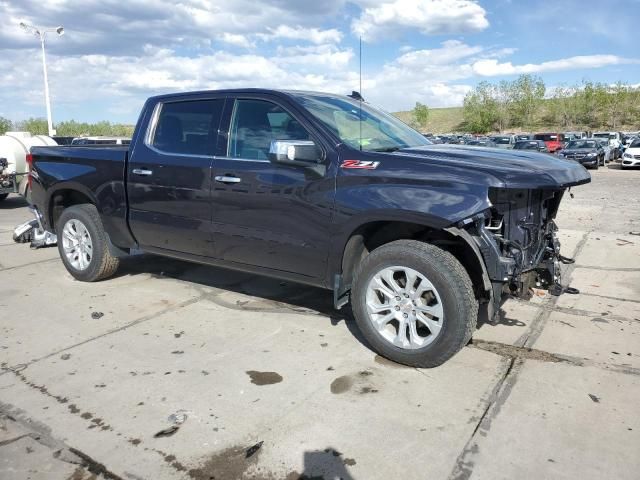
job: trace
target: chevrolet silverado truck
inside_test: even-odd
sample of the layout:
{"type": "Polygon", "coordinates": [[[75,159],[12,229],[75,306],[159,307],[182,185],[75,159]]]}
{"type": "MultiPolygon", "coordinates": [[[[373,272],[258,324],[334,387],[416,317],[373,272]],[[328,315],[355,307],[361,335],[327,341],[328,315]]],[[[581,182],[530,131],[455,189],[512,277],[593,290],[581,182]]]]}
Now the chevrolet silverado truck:
{"type": "Polygon", "coordinates": [[[369,105],[357,93],[347,96],[310,92],[247,89],[170,94],[150,98],[143,107],[129,147],[34,147],[29,158],[32,210],[41,229],[56,235],[60,256],[68,272],[79,281],[98,281],[114,274],[122,257],[139,251],[264,275],[332,290],[336,309],[349,303],[359,329],[373,350],[397,363],[430,368],[447,361],[471,339],[478,318],[494,320],[506,295],[529,298],[534,287],[561,294],[560,263],[571,261],[560,254],[554,219],[567,188],[589,182],[591,177],[580,164],[535,152],[434,144],[399,120],[369,105]]]}

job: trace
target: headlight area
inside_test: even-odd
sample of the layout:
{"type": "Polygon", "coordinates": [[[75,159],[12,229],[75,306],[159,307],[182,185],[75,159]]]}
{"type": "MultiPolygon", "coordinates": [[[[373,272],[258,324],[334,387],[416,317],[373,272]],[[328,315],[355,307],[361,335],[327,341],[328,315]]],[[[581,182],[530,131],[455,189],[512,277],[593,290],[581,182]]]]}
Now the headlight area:
{"type": "Polygon", "coordinates": [[[558,295],[567,290],[561,286],[560,263],[572,263],[572,260],[560,255],[560,243],[557,238],[557,228],[553,220],[556,215],[564,193],[564,189],[514,189],[490,188],[489,193],[490,208],[461,223],[476,243],[483,257],[489,278],[493,286],[494,297],[505,293],[519,298],[530,299],[533,293],[532,288],[548,289],[552,295],[558,295]]]}

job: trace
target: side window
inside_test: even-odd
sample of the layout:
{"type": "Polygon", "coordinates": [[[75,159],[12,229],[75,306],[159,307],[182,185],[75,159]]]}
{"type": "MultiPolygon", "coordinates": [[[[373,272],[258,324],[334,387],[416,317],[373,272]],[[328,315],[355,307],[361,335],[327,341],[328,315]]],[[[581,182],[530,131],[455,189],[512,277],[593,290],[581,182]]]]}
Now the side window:
{"type": "Polygon", "coordinates": [[[236,100],[230,130],[228,152],[228,157],[261,160],[267,160],[271,141],[276,140],[310,140],[309,134],[295,118],[279,106],[271,102],[259,100],[250,100],[236,100]]]}
{"type": "Polygon", "coordinates": [[[224,104],[224,99],[216,99],[214,100],[204,100],[169,102],[162,105],[151,144],[154,147],[164,152],[169,153],[199,155],[214,155],[220,118],[224,104]]]}

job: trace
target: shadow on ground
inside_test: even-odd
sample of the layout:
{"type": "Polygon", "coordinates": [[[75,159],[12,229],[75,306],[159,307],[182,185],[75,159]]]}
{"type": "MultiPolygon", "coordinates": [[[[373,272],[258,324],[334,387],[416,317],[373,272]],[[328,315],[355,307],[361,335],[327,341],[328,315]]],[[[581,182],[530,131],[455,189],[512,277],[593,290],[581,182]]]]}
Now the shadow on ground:
{"type": "Polygon", "coordinates": [[[24,198],[24,197],[16,195],[11,195],[1,202],[0,200],[0,210],[11,210],[21,208],[28,206],[28,204],[24,198]]]}
{"type": "MultiPolygon", "coordinates": [[[[149,274],[158,278],[171,278],[208,287],[220,289],[262,299],[270,303],[267,310],[272,311],[278,308],[328,317],[332,325],[336,326],[342,321],[359,342],[373,351],[355,325],[350,308],[346,306],[336,311],[333,306],[333,292],[325,289],[285,281],[264,276],[250,274],[212,266],[198,264],[154,255],[145,254],[124,259],[115,277],[144,274],[149,274]]],[[[239,303],[241,309],[259,311],[263,309],[239,303]]],[[[227,305],[232,308],[238,308],[238,305],[227,305]]]]}

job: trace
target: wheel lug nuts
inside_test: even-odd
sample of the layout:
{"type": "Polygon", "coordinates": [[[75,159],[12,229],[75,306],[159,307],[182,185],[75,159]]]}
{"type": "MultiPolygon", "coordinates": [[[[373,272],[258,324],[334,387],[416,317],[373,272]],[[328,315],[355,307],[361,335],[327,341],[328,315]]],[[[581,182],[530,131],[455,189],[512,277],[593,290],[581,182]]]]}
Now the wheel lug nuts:
{"type": "Polygon", "coordinates": [[[412,315],[416,315],[416,311],[414,310],[412,310],[412,315]]]}
{"type": "Polygon", "coordinates": [[[408,314],[406,313],[404,313],[403,316],[404,318],[408,318],[408,314]]]}
{"type": "Polygon", "coordinates": [[[395,306],[395,310],[398,311],[400,310],[400,307],[399,306],[395,306]]]}
{"type": "Polygon", "coordinates": [[[401,297],[400,296],[396,296],[395,299],[396,301],[400,301],[401,299],[401,297]]]}

